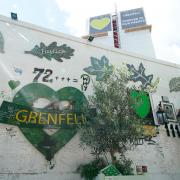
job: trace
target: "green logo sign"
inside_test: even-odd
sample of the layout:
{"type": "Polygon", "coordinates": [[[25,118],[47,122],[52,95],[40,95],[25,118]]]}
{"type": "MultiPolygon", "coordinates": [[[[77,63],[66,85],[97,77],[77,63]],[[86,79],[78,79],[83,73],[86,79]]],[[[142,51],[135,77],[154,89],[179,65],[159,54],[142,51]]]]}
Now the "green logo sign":
{"type": "Polygon", "coordinates": [[[110,20],[110,18],[106,17],[99,19],[93,19],[91,22],[91,26],[95,29],[100,30],[104,29],[108,24],[109,26],[110,20]]]}
{"type": "Polygon", "coordinates": [[[89,33],[92,34],[100,33],[105,32],[111,31],[111,16],[110,14],[106,14],[104,15],[93,17],[90,18],[89,33]]]}

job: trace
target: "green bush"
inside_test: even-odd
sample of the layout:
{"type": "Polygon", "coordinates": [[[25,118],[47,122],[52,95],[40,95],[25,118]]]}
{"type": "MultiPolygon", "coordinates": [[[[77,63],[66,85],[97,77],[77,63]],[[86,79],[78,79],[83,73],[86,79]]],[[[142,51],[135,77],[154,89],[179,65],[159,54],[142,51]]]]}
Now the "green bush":
{"type": "Polygon", "coordinates": [[[81,165],[79,166],[77,170],[81,175],[81,177],[83,177],[87,180],[92,180],[98,175],[99,171],[105,167],[106,167],[106,164],[104,160],[100,158],[100,159],[93,160],[93,161],[87,164],[81,165]]]}
{"type": "Polygon", "coordinates": [[[132,162],[132,161],[128,159],[124,159],[120,161],[117,161],[114,165],[119,171],[122,175],[134,175],[133,170],[132,166],[131,168],[132,162]]]}

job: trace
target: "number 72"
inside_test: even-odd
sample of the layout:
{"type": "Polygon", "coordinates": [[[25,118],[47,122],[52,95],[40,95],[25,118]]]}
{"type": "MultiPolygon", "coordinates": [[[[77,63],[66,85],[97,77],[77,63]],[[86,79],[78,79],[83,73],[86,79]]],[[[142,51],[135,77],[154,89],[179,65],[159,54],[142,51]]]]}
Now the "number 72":
{"type": "Polygon", "coordinates": [[[38,80],[42,74],[45,74],[45,76],[43,76],[42,81],[45,82],[52,82],[53,79],[49,79],[49,78],[52,74],[54,72],[50,69],[46,69],[34,68],[34,69],[33,73],[36,74],[36,73],[38,74],[34,77],[33,82],[38,82],[38,80]]]}

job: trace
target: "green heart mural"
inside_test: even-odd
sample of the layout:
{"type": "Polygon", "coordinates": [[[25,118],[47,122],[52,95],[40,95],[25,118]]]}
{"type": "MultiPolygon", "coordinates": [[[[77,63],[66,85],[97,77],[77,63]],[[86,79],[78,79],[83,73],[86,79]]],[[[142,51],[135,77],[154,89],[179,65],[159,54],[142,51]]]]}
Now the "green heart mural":
{"type": "Polygon", "coordinates": [[[103,17],[105,18],[97,19],[93,19],[90,24],[91,24],[91,27],[95,28],[93,29],[101,30],[105,28],[105,27],[109,25],[110,21],[111,20],[107,17],[103,17]]]}
{"type": "Polygon", "coordinates": [[[135,112],[140,118],[144,118],[149,114],[151,106],[149,96],[148,97],[147,93],[140,91],[132,90],[130,93],[130,97],[131,97],[133,102],[133,106],[132,106],[135,112]]]}
{"type": "MultiPolygon", "coordinates": [[[[43,98],[47,99],[52,102],[56,100],[61,101],[74,101],[73,110],[78,111],[83,111],[83,107],[87,107],[87,101],[83,93],[77,89],[73,87],[65,87],[56,91],[55,91],[49,87],[43,84],[37,83],[32,83],[23,87],[22,89],[17,92],[13,100],[13,103],[30,107],[32,107],[34,102],[39,98],[43,98]]],[[[55,153],[62,148],[65,144],[69,142],[75,134],[76,134],[77,130],[76,128],[71,129],[59,128],[53,135],[49,135],[42,129],[44,128],[38,128],[32,127],[34,128],[21,127],[19,126],[20,130],[33,146],[41,152],[46,158],[46,159],[50,161],[54,156],[55,153]]]]}
{"type": "Polygon", "coordinates": [[[20,85],[20,81],[18,81],[10,80],[8,83],[9,87],[13,90],[20,85]]]}

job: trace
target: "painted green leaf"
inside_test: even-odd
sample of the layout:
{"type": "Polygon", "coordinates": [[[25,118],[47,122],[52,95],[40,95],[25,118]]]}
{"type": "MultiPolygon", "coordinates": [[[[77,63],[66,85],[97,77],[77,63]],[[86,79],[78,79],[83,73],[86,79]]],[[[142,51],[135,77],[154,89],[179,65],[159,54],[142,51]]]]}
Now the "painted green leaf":
{"type": "Polygon", "coordinates": [[[176,78],[172,78],[169,83],[170,92],[175,91],[175,92],[180,91],[180,77],[174,77],[176,78]]]}
{"type": "Polygon", "coordinates": [[[4,53],[4,39],[2,33],[0,31],[0,53],[4,53]]]}
{"type": "Polygon", "coordinates": [[[102,65],[100,65],[100,61],[98,59],[91,57],[91,63],[94,69],[96,70],[100,70],[102,67],[102,65]]]}
{"type": "Polygon", "coordinates": [[[40,46],[36,45],[35,46],[32,50],[28,51],[25,51],[26,54],[31,54],[40,58],[42,58],[44,57],[49,60],[55,59],[56,60],[59,62],[63,62],[63,59],[69,59],[74,55],[73,52],[74,54],[74,49],[73,49],[69,47],[65,44],[64,44],[60,46],[57,45],[57,42],[53,42],[47,46],[42,42],[41,41],[40,46]]]}
{"type": "Polygon", "coordinates": [[[106,65],[104,66],[108,66],[109,61],[108,60],[105,56],[103,56],[100,61],[100,65],[102,66],[106,65]]]}
{"type": "Polygon", "coordinates": [[[88,73],[88,74],[95,75],[96,75],[96,71],[97,72],[94,68],[90,66],[91,67],[84,68],[84,71],[88,73]]]}
{"type": "Polygon", "coordinates": [[[91,65],[93,65],[83,69],[85,72],[91,75],[96,75],[96,81],[103,81],[104,77],[107,73],[110,74],[112,74],[113,70],[113,66],[109,66],[109,60],[104,56],[102,56],[100,60],[94,57],[91,57],[91,65]]]}
{"type": "Polygon", "coordinates": [[[100,73],[97,74],[96,79],[98,81],[102,81],[104,77],[104,74],[100,72],[100,73]]]}
{"type": "Polygon", "coordinates": [[[150,86],[153,78],[153,75],[152,74],[147,76],[145,74],[145,69],[142,63],[141,62],[137,71],[134,66],[134,65],[127,64],[127,66],[129,70],[132,74],[129,79],[130,80],[134,81],[135,82],[141,81],[140,82],[142,83],[141,88],[142,86],[142,91],[143,89],[144,91],[145,87],[146,89],[149,84],[150,86]]]}

